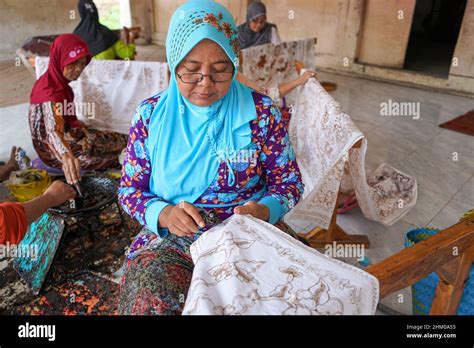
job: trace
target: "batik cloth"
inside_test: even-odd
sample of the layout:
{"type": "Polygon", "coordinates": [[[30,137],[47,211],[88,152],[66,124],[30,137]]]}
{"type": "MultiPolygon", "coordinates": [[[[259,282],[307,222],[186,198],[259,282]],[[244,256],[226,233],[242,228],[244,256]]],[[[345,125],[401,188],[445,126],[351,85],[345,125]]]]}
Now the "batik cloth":
{"type": "Polygon", "coordinates": [[[40,159],[47,165],[56,168],[62,168],[62,156],[70,151],[79,161],[83,170],[101,170],[119,167],[118,157],[127,143],[127,136],[119,133],[96,130],[86,126],[71,128],[65,120],[68,117],[63,115],[57,103],[46,102],[38,104],[30,104],[29,109],[29,121],[33,145],[40,159]]]}
{"type": "MultiPolygon", "coordinates": [[[[122,279],[119,301],[119,314],[126,315],[178,315],[182,313],[193,274],[194,266],[190,251],[192,243],[202,237],[205,229],[201,230],[193,237],[179,237],[170,233],[165,239],[144,228],[135,238],[126,254],[126,259],[124,265],[124,275],[122,279]]],[[[286,224],[280,222],[275,225],[283,232],[279,232],[295,240],[298,235],[286,224]]]]}
{"type": "MultiPolygon", "coordinates": [[[[92,128],[100,130],[117,132],[123,134],[128,134],[132,118],[137,105],[150,96],[167,88],[168,84],[168,67],[166,63],[154,62],[107,60],[92,60],[82,73],[79,79],[71,83],[74,93],[74,101],[76,105],[76,113],[79,118],[92,128]]],[[[43,74],[48,64],[48,57],[36,57],[35,66],[37,78],[43,74]]]]}
{"type": "Polygon", "coordinates": [[[365,157],[367,146],[367,140],[348,115],[343,112],[340,106],[315,79],[310,79],[306,84],[298,89],[298,97],[289,130],[291,141],[295,148],[296,156],[303,178],[305,189],[303,198],[284,220],[289,221],[294,218],[305,220],[324,228],[328,227],[335,207],[339,190],[342,186],[344,191],[355,190],[357,200],[365,217],[386,225],[391,225],[402,217],[415,205],[417,196],[417,186],[414,178],[386,164],[381,164],[373,173],[365,170],[365,157]],[[359,141],[363,142],[360,148],[351,148],[359,141]]]}
{"type": "Polygon", "coordinates": [[[204,233],[190,248],[194,269],[190,288],[187,294],[183,314],[202,315],[365,315],[374,314],[378,303],[379,289],[378,280],[369,273],[322,254],[290,237],[272,225],[251,217],[234,215],[223,223],[204,233]]]}
{"type": "MultiPolygon", "coordinates": [[[[315,62],[314,39],[305,39],[301,40],[281,43],[276,45],[272,44],[267,44],[248,48],[241,50],[242,60],[242,73],[248,78],[253,81],[266,90],[269,95],[278,103],[278,95],[279,97],[278,84],[288,82],[294,80],[299,77],[296,67],[297,62],[303,63],[306,68],[312,68],[315,62]]],[[[285,97],[287,106],[294,106],[296,101],[297,91],[293,91],[285,97]]]]}

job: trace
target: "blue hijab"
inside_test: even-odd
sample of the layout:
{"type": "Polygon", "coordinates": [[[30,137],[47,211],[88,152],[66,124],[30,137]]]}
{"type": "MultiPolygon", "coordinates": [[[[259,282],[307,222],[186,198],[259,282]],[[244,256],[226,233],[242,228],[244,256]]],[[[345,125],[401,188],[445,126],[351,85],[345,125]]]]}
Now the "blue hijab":
{"type": "Polygon", "coordinates": [[[230,162],[233,154],[251,144],[251,133],[250,122],[257,117],[255,105],[249,88],[234,79],[238,71],[239,49],[236,25],[232,16],[226,8],[216,2],[207,0],[191,0],[178,8],[172,16],[166,41],[167,59],[171,74],[169,88],[161,94],[150,120],[148,144],[152,167],[150,186],[152,192],[175,205],[182,201],[193,203],[205,192],[216,176],[221,162],[225,161],[228,169],[226,173],[229,186],[235,185],[235,179],[230,162]],[[184,98],[179,91],[176,78],[176,67],[195,46],[204,39],[209,39],[220,45],[234,65],[234,75],[228,93],[215,103],[207,107],[196,106],[184,98]]]}

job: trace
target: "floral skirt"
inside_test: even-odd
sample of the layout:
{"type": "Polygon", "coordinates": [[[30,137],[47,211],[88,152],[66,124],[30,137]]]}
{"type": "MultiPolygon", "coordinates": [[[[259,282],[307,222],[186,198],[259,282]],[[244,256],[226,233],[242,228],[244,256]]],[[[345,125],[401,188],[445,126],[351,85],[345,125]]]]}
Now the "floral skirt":
{"type": "MultiPolygon", "coordinates": [[[[121,283],[118,312],[122,315],[180,315],[184,307],[188,290],[192,279],[193,263],[190,253],[190,246],[202,233],[198,233],[193,237],[179,237],[170,233],[166,238],[162,239],[148,229],[143,229],[134,239],[127,253],[124,268],[124,273],[121,283]]],[[[293,237],[298,238],[295,232],[286,224],[279,222],[276,226],[293,237]]]]}
{"type": "Polygon", "coordinates": [[[68,128],[66,132],[61,132],[62,136],[62,140],[56,135],[48,133],[46,129],[46,123],[54,120],[59,123],[54,127],[62,129],[65,125],[61,115],[59,120],[52,116],[52,111],[50,103],[42,103],[38,104],[31,104],[29,111],[29,120],[33,146],[40,159],[47,165],[58,169],[62,167],[61,155],[67,151],[66,144],[74,156],[80,161],[81,169],[88,170],[120,169],[118,157],[123,149],[127,146],[128,135],[113,132],[96,130],[88,127],[68,128]]]}

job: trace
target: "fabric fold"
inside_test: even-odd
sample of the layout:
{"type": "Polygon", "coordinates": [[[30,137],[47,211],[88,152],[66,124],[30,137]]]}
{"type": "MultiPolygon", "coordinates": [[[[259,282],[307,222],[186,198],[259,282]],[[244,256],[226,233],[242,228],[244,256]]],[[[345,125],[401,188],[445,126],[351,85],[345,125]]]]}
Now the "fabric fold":
{"type": "Polygon", "coordinates": [[[302,173],[305,190],[303,198],[285,218],[287,222],[293,219],[300,219],[324,228],[328,228],[337,201],[338,193],[341,187],[346,191],[355,190],[357,200],[365,217],[388,226],[395,223],[415,205],[417,197],[417,184],[414,178],[384,163],[374,171],[366,171],[365,158],[368,143],[364,136],[348,115],[343,112],[340,106],[315,79],[310,79],[298,92],[296,107],[290,123],[289,131],[291,140],[295,149],[297,161],[302,173]],[[361,140],[361,148],[354,148],[355,144],[361,140]]]}
{"type": "Polygon", "coordinates": [[[374,276],[360,269],[329,257],[303,244],[272,225],[249,216],[234,215],[219,225],[206,232],[190,246],[190,251],[194,265],[190,288],[187,294],[183,314],[188,315],[374,315],[379,297],[379,282],[374,276]]]}

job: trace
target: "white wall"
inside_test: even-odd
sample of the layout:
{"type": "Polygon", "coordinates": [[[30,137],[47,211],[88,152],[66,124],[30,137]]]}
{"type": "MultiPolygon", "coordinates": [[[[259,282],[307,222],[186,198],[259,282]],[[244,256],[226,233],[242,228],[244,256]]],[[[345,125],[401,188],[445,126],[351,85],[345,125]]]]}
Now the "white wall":
{"type": "Polygon", "coordinates": [[[77,0],[0,0],[0,32],[1,36],[0,51],[0,60],[5,60],[14,59],[16,50],[20,47],[27,38],[33,36],[57,34],[72,32],[79,22],[80,17],[77,11],[77,0]],[[75,18],[70,18],[72,14],[75,18]]]}

